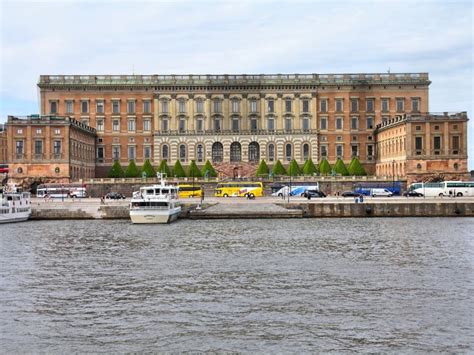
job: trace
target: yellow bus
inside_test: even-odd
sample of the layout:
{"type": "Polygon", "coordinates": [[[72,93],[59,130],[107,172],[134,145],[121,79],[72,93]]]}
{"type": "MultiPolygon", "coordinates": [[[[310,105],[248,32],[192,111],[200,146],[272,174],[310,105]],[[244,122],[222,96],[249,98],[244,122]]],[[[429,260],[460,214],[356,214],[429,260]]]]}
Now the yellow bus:
{"type": "Polygon", "coordinates": [[[216,187],[214,197],[247,197],[251,198],[263,196],[263,183],[259,182],[231,182],[227,183],[218,183],[216,187]]]}
{"type": "Polygon", "coordinates": [[[198,185],[180,185],[182,184],[178,185],[179,189],[178,191],[179,197],[179,198],[200,197],[202,196],[202,187],[198,185]]]}

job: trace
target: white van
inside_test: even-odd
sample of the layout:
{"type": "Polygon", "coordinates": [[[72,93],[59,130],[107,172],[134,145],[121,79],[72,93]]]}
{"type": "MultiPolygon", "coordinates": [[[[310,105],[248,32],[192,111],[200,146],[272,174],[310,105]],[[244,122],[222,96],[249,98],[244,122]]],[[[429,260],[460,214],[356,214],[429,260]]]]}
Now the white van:
{"type": "Polygon", "coordinates": [[[381,196],[382,197],[389,197],[393,196],[393,194],[390,190],[381,188],[373,188],[375,189],[371,189],[370,194],[373,197],[381,196]]]}

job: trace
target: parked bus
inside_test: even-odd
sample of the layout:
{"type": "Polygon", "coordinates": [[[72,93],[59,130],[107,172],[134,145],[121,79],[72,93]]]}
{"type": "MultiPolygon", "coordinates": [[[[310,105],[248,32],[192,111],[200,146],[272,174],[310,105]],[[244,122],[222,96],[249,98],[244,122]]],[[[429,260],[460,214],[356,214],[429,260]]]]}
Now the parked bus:
{"type": "Polygon", "coordinates": [[[83,198],[87,196],[86,191],[86,186],[81,184],[62,184],[53,183],[49,184],[43,184],[38,186],[36,192],[36,196],[39,197],[63,198],[72,197],[83,198]]]}
{"type": "Polygon", "coordinates": [[[427,197],[432,197],[455,196],[459,197],[468,196],[474,196],[474,182],[450,181],[441,182],[414,183],[409,186],[409,190],[422,194],[427,197]]]}
{"type": "Polygon", "coordinates": [[[229,182],[227,183],[218,183],[216,187],[214,196],[217,197],[250,197],[250,198],[263,196],[263,182],[229,182]]]}
{"type": "Polygon", "coordinates": [[[202,195],[202,187],[198,185],[185,185],[180,184],[178,187],[179,187],[178,193],[180,198],[201,197],[202,195]]]}
{"type": "Polygon", "coordinates": [[[369,182],[357,183],[355,186],[354,192],[367,196],[371,196],[374,189],[380,190],[380,189],[384,190],[384,189],[388,190],[395,196],[401,196],[402,185],[400,181],[395,181],[391,182],[385,181],[387,182],[369,182]]]}
{"type": "MultiPolygon", "coordinates": [[[[303,196],[306,190],[315,190],[319,191],[319,185],[317,182],[316,184],[310,185],[292,185],[291,188],[290,196],[303,196]]],[[[288,194],[289,188],[289,186],[284,186],[279,189],[279,190],[272,193],[272,196],[276,196],[280,197],[289,195],[288,194]]]]}

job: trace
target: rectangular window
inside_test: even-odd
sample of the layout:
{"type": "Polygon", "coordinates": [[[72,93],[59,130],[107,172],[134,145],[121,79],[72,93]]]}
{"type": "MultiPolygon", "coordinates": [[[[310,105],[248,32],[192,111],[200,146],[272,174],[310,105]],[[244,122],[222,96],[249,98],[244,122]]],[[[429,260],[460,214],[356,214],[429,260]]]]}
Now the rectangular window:
{"type": "Polygon", "coordinates": [[[66,103],[66,113],[72,113],[74,112],[74,108],[73,101],[71,100],[67,100],[66,103]]]}
{"type": "Polygon", "coordinates": [[[412,99],[412,112],[418,112],[420,111],[419,104],[419,99],[412,99]]]}
{"type": "Polygon", "coordinates": [[[199,99],[196,103],[196,109],[197,113],[204,113],[204,101],[200,100],[199,99]]]}
{"type": "Polygon", "coordinates": [[[81,113],[88,113],[89,111],[89,102],[84,100],[82,101],[81,102],[81,113]]]}
{"type": "Polygon", "coordinates": [[[356,117],[352,117],[351,120],[351,129],[353,130],[357,130],[358,128],[358,118],[356,117]]]}
{"type": "Polygon", "coordinates": [[[134,146],[129,146],[128,149],[128,159],[131,160],[135,160],[136,158],[136,147],[134,146]]]}
{"type": "Polygon", "coordinates": [[[37,155],[41,155],[43,152],[43,141],[41,140],[35,140],[35,154],[37,155]]]}
{"type": "Polygon", "coordinates": [[[143,131],[150,131],[151,129],[151,121],[149,119],[145,119],[144,121],[143,119],[143,131]]]}
{"type": "Polygon", "coordinates": [[[52,114],[56,114],[57,112],[57,103],[56,101],[52,101],[51,103],[50,101],[50,113],[52,114]]]}
{"type": "Polygon", "coordinates": [[[97,125],[96,127],[97,131],[101,131],[100,132],[104,131],[104,123],[103,119],[98,119],[97,121],[97,125]]]}
{"type": "Polygon", "coordinates": [[[342,117],[337,117],[336,120],[336,130],[342,130],[343,128],[343,121],[342,117]]]}
{"type": "Polygon", "coordinates": [[[402,98],[397,98],[396,101],[396,108],[397,112],[403,112],[404,110],[404,99],[402,98]]]}
{"type": "Polygon", "coordinates": [[[116,132],[120,131],[120,121],[118,120],[113,120],[113,123],[112,130],[116,132]]]}
{"type": "Polygon", "coordinates": [[[116,100],[115,100],[113,101],[112,102],[112,113],[115,114],[120,114],[120,101],[116,100]]]}
{"type": "Polygon", "coordinates": [[[342,112],[343,110],[343,100],[341,99],[336,99],[335,102],[335,108],[336,112],[342,112]]]}
{"type": "Polygon", "coordinates": [[[55,135],[60,135],[61,134],[61,130],[59,129],[55,129],[54,132],[55,135]]]}
{"type": "Polygon", "coordinates": [[[291,112],[292,110],[292,100],[288,99],[286,99],[285,102],[285,112],[291,112]]]}
{"type": "Polygon", "coordinates": [[[144,146],[144,159],[150,159],[151,157],[151,147],[149,146],[144,146]]]}
{"type": "Polygon", "coordinates": [[[104,158],[104,147],[97,147],[97,157],[100,161],[101,160],[104,158]]]}
{"type": "Polygon", "coordinates": [[[303,113],[309,113],[309,100],[303,100],[303,113]]]}
{"type": "MultiPolygon", "coordinates": [[[[433,145],[435,152],[435,154],[437,154],[436,151],[438,151],[442,149],[441,146],[441,138],[440,136],[437,136],[433,137],[433,145]]],[[[439,152],[438,153],[439,155],[439,152]]]]}
{"type": "Polygon", "coordinates": [[[146,113],[151,113],[151,101],[147,100],[144,100],[143,103],[143,112],[146,113]]]}
{"type": "Polygon", "coordinates": [[[256,118],[252,118],[250,121],[251,129],[251,131],[257,131],[257,120],[256,118]]]}
{"type": "Polygon", "coordinates": [[[217,100],[219,99],[213,101],[214,111],[216,113],[221,113],[222,111],[222,104],[221,100],[217,100]]]}
{"type": "Polygon", "coordinates": [[[352,145],[351,148],[351,156],[353,157],[357,157],[358,155],[358,145],[352,145]]]}
{"type": "Polygon", "coordinates": [[[197,147],[197,161],[199,162],[203,162],[204,158],[203,145],[199,144],[197,147]]]}
{"type": "Polygon", "coordinates": [[[423,148],[423,138],[421,137],[415,137],[415,150],[418,152],[415,154],[421,154],[421,152],[423,148]]]}
{"type": "Polygon", "coordinates": [[[240,101],[238,100],[232,100],[232,112],[235,113],[239,113],[240,111],[240,101]]]}
{"type": "Polygon", "coordinates": [[[100,100],[96,101],[96,113],[101,114],[105,113],[104,112],[104,102],[103,100],[100,100]]]}
{"type": "Polygon", "coordinates": [[[179,100],[178,103],[178,112],[181,113],[185,113],[186,111],[186,102],[183,100],[179,100]]]}
{"type": "Polygon", "coordinates": [[[239,130],[239,119],[235,118],[233,119],[232,120],[232,129],[234,132],[238,132],[239,130]]]}
{"type": "Polygon", "coordinates": [[[358,110],[358,99],[351,99],[351,112],[357,112],[358,110]]]}
{"type": "Polygon", "coordinates": [[[180,132],[185,132],[186,128],[186,119],[184,118],[180,118],[179,121],[179,127],[178,127],[180,132]]]}
{"type": "Polygon", "coordinates": [[[285,120],[285,130],[287,131],[291,131],[292,127],[292,121],[291,117],[286,117],[285,120]]]}
{"type": "Polygon", "coordinates": [[[337,146],[336,144],[336,157],[338,158],[342,158],[343,154],[343,146],[338,144],[337,146]]]}
{"type": "Polygon", "coordinates": [[[458,136],[452,136],[452,149],[455,150],[459,150],[460,148],[460,137],[458,136]]]}
{"type": "Polygon", "coordinates": [[[136,112],[135,108],[136,104],[135,106],[135,102],[133,99],[132,101],[128,101],[127,104],[127,113],[132,114],[134,114],[136,112]]]}
{"type": "Polygon", "coordinates": [[[42,130],[43,129],[40,128],[36,129],[36,133],[37,135],[41,135],[42,134],[42,130]]]}
{"type": "Polygon", "coordinates": [[[321,118],[320,121],[320,129],[323,130],[327,130],[327,118],[323,117],[325,118],[321,118]]]}
{"type": "Polygon", "coordinates": [[[255,99],[251,99],[253,100],[250,100],[250,112],[253,113],[257,113],[257,101],[255,99]]]}
{"type": "Polygon", "coordinates": [[[135,131],[136,129],[136,122],[133,118],[132,120],[128,120],[128,131],[135,131]]]}
{"type": "Polygon", "coordinates": [[[321,157],[326,158],[328,156],[327,151],[327,147],[326,145],[322,145],[321,148],[321,157]]]}
{"type": "Polygon", "coordinates": [[[268,111],[269,113],[273,113],[275,112],[274,105],[274,100],[268,100],[267,105],[268,103],[268,111]]]}
{"type": "Polygon", "coordinates": [[[309,117],[305,116],[304,118],[303,116],[303,130],[307,131],[310,129],[309,125],[310,127],[310,122],[309,117]]]}
{"type": "Polygon", "coordinates": [[[367,129],[373,129],[373,119],[374,121],[373,117],[367,117],[367,129]]]}
{"type": "Polygon", "coordinates": [[[203,120],[202,118],[198,118],[197,120],[197,124],[196,125],[197,131],[202,132],[204,130],[203,127],[203,120]]]}
{"type": "Polygon", "coordinates": [[[367,153],[369,160],[371,160],[373,156],[373,145],[367,145],[367,153]]]}
{"type": "Polygon", "coordinates": [[[269,131],[274,131],[275,127],[274,123],[274,119],[273,117],[269,117],[267,121],[267,127],[269,131]]]}
{"type": "Polygon", "coordinates": [[[374,99],[367,99],[366,104],[366,111],[369,112],[374,112],[374,99]]]}
{"type": "Polygon", "coordinates": [[[22,140],[17,140],[16,143],[16,154],[23,154],[24,152],[24,141],[22,140]]]}
{"type": "Polygon", "coordinates": [[[57,155],[61,154],[61,141],[59,140],[55,140],[53,143],[53,150],[55,155],[57,155]]]}
{"type": "Polygon", "coordinates": [[[169,104],[168,100],[163,100],[161,103],[162,109],[162,113],[169,113],[169,104]]]}
{"type": "Polygon", "coordinates": [[[328,103],[327,99],[322,99],[320,102],[320,111],[323,112],[327,112],[328,103]]]}
{"type": "Polygon", "coordinates": [[[115,160],[119,160],[120,158],[120,146],[114,146],[112,147],[112,151],[113,159],[115,160]]]}
{"type": "Polygon", "coordinates": [[[381,111],[384,112],[389,112],[389,99],[387,98],[383,98],[381,101],[381,111]]]}
{"type": "Polygon", "coordinates": [[[168,119],[167,118],[163,118],[162,121],[162,131],[166,131],[164,132],[168,131],[169,127],[168,123],[168,119]]]}
{"type": "Polygon", "coordinates": [[[219,118],[215,118],[214,121],[214,130],[218,132],[219,131],[221,130],[221,122],[219,118]]]}

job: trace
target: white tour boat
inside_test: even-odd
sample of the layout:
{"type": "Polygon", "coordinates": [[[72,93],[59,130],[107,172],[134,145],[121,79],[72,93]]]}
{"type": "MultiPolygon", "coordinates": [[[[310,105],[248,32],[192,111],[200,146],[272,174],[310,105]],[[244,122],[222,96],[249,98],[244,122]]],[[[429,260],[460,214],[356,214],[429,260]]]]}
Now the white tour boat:
{"type": "Polygon", "coordinates": [[[181,207],[178,197],[178,186],[168,185],[165,178],[167,175],[158,173],[157,175],[160,179],[161,183],[158,185],[154,185],[145,187],[141,187],[139,191],[134,192],[130,204],[130,216],[132,223],[169,223],[177,219],[181,211],[181,207]]]}
{"type": "Polygon", "coordinates": [[[26,192],[19,192],[15,187],[11,188],[6,187],[4,188],[0,187],[0,223],[16,222],[25,221],[30,217],[31,213],[31,204],[30,193],[26,192]]]}

